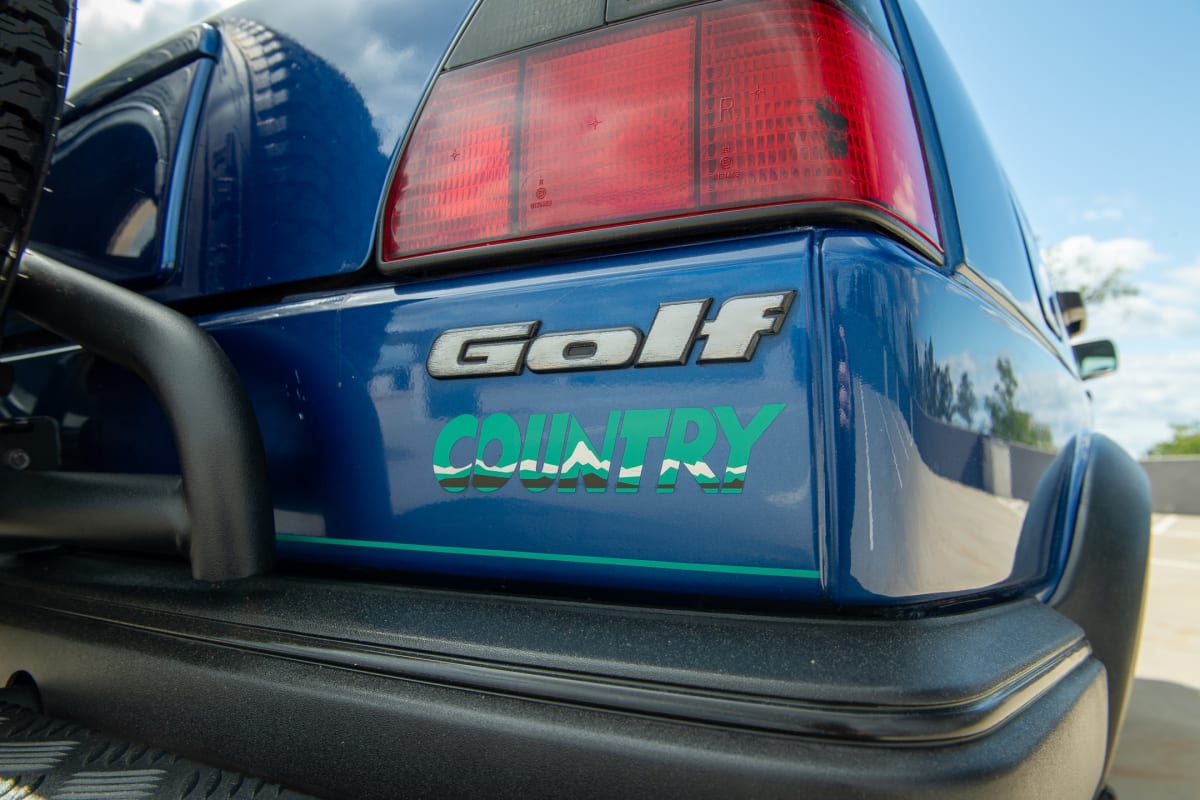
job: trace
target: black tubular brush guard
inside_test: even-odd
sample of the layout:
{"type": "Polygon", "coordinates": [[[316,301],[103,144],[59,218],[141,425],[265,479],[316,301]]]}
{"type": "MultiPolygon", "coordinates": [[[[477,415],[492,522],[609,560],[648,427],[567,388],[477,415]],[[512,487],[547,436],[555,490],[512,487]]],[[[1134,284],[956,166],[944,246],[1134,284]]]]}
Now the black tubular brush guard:
{"type": "Polygon", "coordinates": [[[154,301],[36,253],[25,252],[13,298],[13,308],[38,325],[138,375],[150,387],[167,414],[179,455],[181,476],[101,474],[68,472],[8,473],[0,477],[0,538],[138,548],[177,548],[189,557],[194,579],[220,583],[269,571],[274,559],[274,528],[266,456],[256,418],[239,378],[225,354],[202,329],[185,316],[154,301]]]}

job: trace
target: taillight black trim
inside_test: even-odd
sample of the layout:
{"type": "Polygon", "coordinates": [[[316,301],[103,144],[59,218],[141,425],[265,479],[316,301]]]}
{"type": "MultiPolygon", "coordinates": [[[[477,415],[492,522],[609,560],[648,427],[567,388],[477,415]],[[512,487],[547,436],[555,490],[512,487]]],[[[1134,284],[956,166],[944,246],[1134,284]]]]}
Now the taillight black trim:
{"type": "MultiPolygon", "coordinates": [[[[619,22],[688,5],[698,5],[712,0],[480,0],[450,51],[443,69],[453,69],[533,46],[619,22]],[[558,25],[526,26],[519,37],[506,39],[496,36],[497,21],[512,19],[526,20],[543,18],[545,6],[553,6],[558,11],[575,10],[577,17],[562,17],[558,25]]],[[[899,54],[892,35],[882,0],[823,0],[855,15],[894,56],[899,54]]]]}
{"type": "Polygon", "coordinates": [[[398,261],[379,260],[377,267],[383,274],[420,274],[436,268],[442,276],[448,267],[456,273],[577,254],[595,255],[601,252],[614,252],[649,243],[673,244],[683,240],[694,242],[698,234],[725,235],[811,226],[835,226],[840,223],[882,232],[899,241],[934,264],[942,266],[945,260],[939,249],[890,214],[869,206],[846,202],[785,201],[756,207],[718,210],[636,223],[617,223],[603,228],[563,233],[552,233],[537,237],[499,243],[468,246],[455,250],[411,256],[398,261]]]}
{"type": "Polygon", "coordinates": [[[522,49],[556,39],[601,27],[605,24],[605,0],[481,0],[450,52],[445,67],[451,69],[522,49]],[[514,27],[505,27],[504,23],[511,20],[519,21],[514,27]]]}

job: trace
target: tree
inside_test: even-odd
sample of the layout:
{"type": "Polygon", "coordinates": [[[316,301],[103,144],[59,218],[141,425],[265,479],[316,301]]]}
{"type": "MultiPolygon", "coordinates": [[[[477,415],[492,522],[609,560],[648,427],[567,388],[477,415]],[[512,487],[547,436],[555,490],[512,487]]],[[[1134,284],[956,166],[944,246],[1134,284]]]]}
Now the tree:
{"type": "Polygon", "coordinates": [[[1082,284],[1079,289],[1083,302],[1087,305],[1095,305],[1110,299],[1125,297],[1136,296],[1140,294],[1140,288],[1127,281],[1128,269],[1119,266],[1107,273],[1101,275],[1098,282],[1082,284]]]}
{"type": "Polygon", "coordinates": [[[1103,245],[1084,237],[1073,237],[1042,251],[1043,262],[1053,287],[1058,290],[1078,290],[1085,305],[1095,305],[1110,300],[1140,295],[1140,288],[1129,281],[1130,269],[1119,264],[1110,267],[1097,264],[1098,257],[1095,248],[1103,245]],[[1091,242],[1092,248],[1081,248],[1072,245],[1082,240],[1091,242]]]}
{"type": "Polygon", "coordinates": [[[918,383],[918,401],[922,409],[932,417],[948,422],[953,420],[955,405],[955,389],[950,367],[944,364],[939,365],[936,361],[931,340],[926,343],[923,358],[918,350],[916,356],[918,383]]]}
{"type": "Polygon", "coordinates": [[[1019,386],[1012,363],[1009,359],[1001,357],[997,361],[996,366],[999,373],[999,380],[994,386],[994,394],[984,398],[984,404],[991,418],[990,435],[1010,441],[1042,449],[1052,449],[1052,434],[1048,427],[1034,421],[1031,413],[1021,409],[1016,405],[1016,393],[1019,386]]]}
{"type": "Polygon", "coordinates": [[[972,422],[977,400],[970,377],[967,373],[963,372],[960,377],[954,409],[954,413],[961,417],[965,426],[970,427],[972,422]]]}
{"type": "Polygon", "coordinates": [[[1158,443],[1149,451],[1149,455],[1155,456],[1178,455],[1200,455],[1200,420],[1189,423],[1174,423],[1170,425],[1173,433],[1172,438],[1168,441],[1158,443]]]}

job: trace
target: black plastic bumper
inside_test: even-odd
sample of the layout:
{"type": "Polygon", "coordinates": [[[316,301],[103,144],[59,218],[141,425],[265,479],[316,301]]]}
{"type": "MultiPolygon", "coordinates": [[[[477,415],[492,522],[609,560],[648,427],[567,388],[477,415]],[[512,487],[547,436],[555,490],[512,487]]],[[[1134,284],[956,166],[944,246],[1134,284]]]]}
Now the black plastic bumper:
{"type": "Polygon", "coordinates": [[[625,607],[261,576],[218,591],[192,583],[183,567],[144,561],[57,556],[0,560],[0,679],[24,670],[38,683],[48,714],[327,797],[467,796],[849,797],[1092,797],[1103,772],[1107,713],[1104,672],[1075,624],[1034,600],[920,620],[845,620],[642,610],[625,607]]]}

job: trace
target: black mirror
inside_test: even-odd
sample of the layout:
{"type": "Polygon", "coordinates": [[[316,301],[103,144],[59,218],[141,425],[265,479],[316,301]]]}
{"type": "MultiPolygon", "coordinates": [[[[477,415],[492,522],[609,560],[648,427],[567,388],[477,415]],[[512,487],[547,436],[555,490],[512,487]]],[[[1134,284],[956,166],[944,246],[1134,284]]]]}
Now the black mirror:
{"type": "Polygon", "coordinates": [[[1056,298],[1062,318],[1067,327],[1067,332],[1069,336],[1073,337],[1082,333],[1086,329],[1087,314],[1080,292],[1074,291],[1056,292],[1056,298]]]}
{"type": "Polygon", "coordinates": [[[1073,350],[1081,378],[1087,380],[1117,371],[1117,355],[1114,343],[1110,340],[1097,340],[1074,345],[1073,350]]]}

